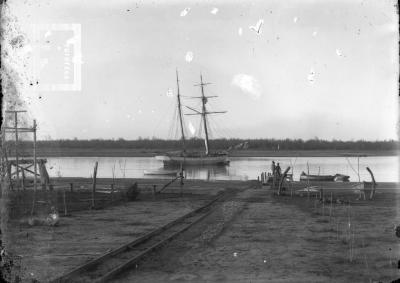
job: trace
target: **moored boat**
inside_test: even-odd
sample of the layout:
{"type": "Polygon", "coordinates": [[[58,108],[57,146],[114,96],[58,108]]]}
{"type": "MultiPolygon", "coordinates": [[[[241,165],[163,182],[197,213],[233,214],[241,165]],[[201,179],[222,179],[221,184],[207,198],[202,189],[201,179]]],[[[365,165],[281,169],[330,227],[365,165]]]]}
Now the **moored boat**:
{"type": "Polygon", "coordinates": [[[328,181],[343,182],[348,182],[350,177],[350,176],[345,175],[341,174],[329,175],[313,175],[307,174],[304,172],[302,172],[300,176],[300,181],[325,181],[330,182],[328,181]]]}
{"type": "Polygon", "coordinates": [[[335,176],[333,175],[313,175],[307,174],[304,172],[302,172],[300,176],[300,181],[334,181],[335,176]]]}
{"type": "Polygon", "coordinates": [[[209,140],[207,115],[220,113],[224,113],[227,111],[210,111],[206,109],[206,104],[209,98],[213,98],[217,96],[205,96],[203,87],[209,83],[203,83],[202,75],[200,78],[200,84],[197,85],[201,87],[201,96],[191,97],[201,99],[203,109],[199,110],[186,106],[189,109],[195,113],[186,114],[187,115],[201,115],[202,123],[205,135],[204,139],[205,145],[205,152],[187,151],[185,144],[185,135],[181,99],[179,88],[179,84],[178,73],[176,73],[177,81],[177,100],[180,129],[181,131],[181,138],[183,149],[182,151],[168,152],[161,155],[155,156],[156,159],[163,162],[165,166],[171,166],[179,165],[183,166],[204,165],[225,165],[229,164],[229,156],[227,151],[210,151],[209,146],[209,140]]]}
{"type": "Polygon", "coordinates": [[[144,170],[144,175],[160,175],[177,176],[179,172],[180,171],[174,170],[170,170],[158,169],[156,170],[144,170]]]}
{"type": "Polygon", "coordinates": [[[160,156],[156,156],[156,159],[162,162],[167,165],[176,165],[185,164],[186,166],[197,165],[224,165],[229,164],[229,157],[227,153],[223,152],[217,152],[211,153],[207,155],[185,153],[184,151],[179,153],[166,153],[160,156]]]}

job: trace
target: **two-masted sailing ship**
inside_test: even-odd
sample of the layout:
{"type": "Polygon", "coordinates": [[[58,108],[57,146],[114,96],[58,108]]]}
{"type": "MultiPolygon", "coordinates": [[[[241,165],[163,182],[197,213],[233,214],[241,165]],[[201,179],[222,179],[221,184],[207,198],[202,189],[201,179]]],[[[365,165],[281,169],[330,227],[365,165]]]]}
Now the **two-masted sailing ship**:
{"type": "Polygon", "coordinates": [[[184,115],[199,115],[202,120],[202,125],[204,129],[204,136],[205,152],[191,151],[186,148],[186,143],[181,98],[179,84],[178,72],[176,72],[177,90],[177,103],[182,145],[183,149],[180,151],[168,152],[162,155],[155,156],[157,160],[163,161],[164,165],[178,165],[182,166],[193,165],[224,165],[229,164],[229,157],[227,151],[210,151],[209,139],[207,115],[219,113],[226,113],[226,111],[209,111],[206,106],[208,99],[218,97],[216,96],[206,96],[204,93],[204,86],[209,83],[203,83],[202,75],[200,75],[200,84],[194,85],[200,87],[201,91],[201,96],[191,97],[193,98],[197,98],[201,100],[202,104],[201,111],[190,107],[184,106],[194,112],[184,115]]]}

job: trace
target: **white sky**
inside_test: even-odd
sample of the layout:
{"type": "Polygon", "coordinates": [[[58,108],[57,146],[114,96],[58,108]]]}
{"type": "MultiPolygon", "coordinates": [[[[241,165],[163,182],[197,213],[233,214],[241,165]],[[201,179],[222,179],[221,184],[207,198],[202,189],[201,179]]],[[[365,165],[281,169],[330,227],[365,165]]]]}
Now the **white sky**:
{"type": "MultiPolygon", "coordinates": [[[[38,58],[37,44],[44,44],[46,38],[39,38],[43,43],[36,42],[32,32],[32,24],[81,24],[82,86],[81,91],[42,91],[30,86],[28,80],[23,92],[30,115],[39,121],[39,138],[119,138],[156,137],[168,138],[175,99],[166,95],[170,87],[176,93],[175,68],[179,70],[182,95],[200,95],[200,91],[192,85],[198,82],[200,71],[206,81],[214,83],[206,88],[206,94],[220,96],[209,104],[215,110],[228,110],[227,114],[212,117],[219,127],[214,137],[267,138],[310,138],[317,137],[327,139],[397,139],[396,122],[398,118],[398,39],[395,1],[260,1],[167,1],[89,0],[26,1],[12,0],[10,4],[11,13],[17,15],[18,23],[33,47],[31,58],[38,58]],[[263,22],[260,35],[249,28],[256,25],[261,18],[263,22]],[[186,61],[188,51],[193,53],[193,59],[186,61]]],[[[35,65],[39,83],[51,78],[56,82],[56,74],[63,73],[63,63],[42,69],[35,65]]],[[[56,49],[60,41],[53,32],[47,43],[56,49]]],[[[195,116],[187,116],[188,120],[196,127],[200,124],[195,116]]],[[[196,101],[184,100],[187,105],[196,106],[196,101]]],[[[35,76],[26,68],[32,82],[35,76]]]]}

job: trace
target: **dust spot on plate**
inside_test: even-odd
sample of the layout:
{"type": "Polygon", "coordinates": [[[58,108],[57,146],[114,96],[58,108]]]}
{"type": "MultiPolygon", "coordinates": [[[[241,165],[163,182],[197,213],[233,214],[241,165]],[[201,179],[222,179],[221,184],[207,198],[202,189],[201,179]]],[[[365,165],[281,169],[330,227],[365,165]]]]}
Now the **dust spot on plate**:
{"type": "Polygon", "coordinates": [[[255,26],[249,26],[249,29],[252,30],[258,35],[262,33],[262,26],[264,22],[264,20],[263,19],[259,19],[255,26]]]}
{"type": "Polygon", "coordinates": [[[253,99],[257,99],[261,97],[261,89],[260,85],[257,80],[253,77],[249,75],[245,74],[238,74],[233,77],[232,81],[232,85],[234,85],[238,87],[246,94],[250,95],[253,99]]]}
{"type": "Polygon", "coordinates": [[[193,52],[189,51],[186,53],[185,60],[189,63],[193,60],[194,54],[193,56],[193,52]]]}
{"type": "Polygon", "coordinates": [[[188,7],[186,8],[185,9],[181,11],[180,16],[183,17],[187,15],[191,9],[191,8],[188,7]]]}
{"type": "Polygon", "coordinates": [[[190,120],[188,123],[188,127],[190,132],[193,137],[194,135],[196,131],[196,130],[192,123],[191,122],[190,120]]]}
{"type": "Polygon", "coordinates": [[[340,49],[336,49],[336,53],[338,57],[342,58],[345,57],[343,53],[340,49]]]}
{"type": "Polygon", "coordinates": [[[307,77],[310,84],[314,84],[315,80],[315,72],[313,68],[311,68],[310,73],[309,71],[308,77],[307,77]]]}
{"type": "Polygon", "coordinates": [[[216,15],[218,13],[219,9],[215,7],[211,10],[211,12],[209,13],[216,15]]]}
{"type": "Polygon", "coordinates": [[[167,98],[168,97],[172,97],[173,96],[173,92],[172,88],[168,88],[168,89],[166,93],[167,98]]]}

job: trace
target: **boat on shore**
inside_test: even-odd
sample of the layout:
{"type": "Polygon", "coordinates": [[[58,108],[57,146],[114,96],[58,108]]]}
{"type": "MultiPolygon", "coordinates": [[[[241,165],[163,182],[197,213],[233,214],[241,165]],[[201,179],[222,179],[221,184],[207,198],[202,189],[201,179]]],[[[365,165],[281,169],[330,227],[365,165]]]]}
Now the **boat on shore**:
{"type": "Polygon", "coordinates": [[[334,181],[335,176],[333,175],[315,175],[307,174],[304,172],[303,171],[300,175],[300,181],[334,181]]]}
{"type": "Polygon", "coordinates": [[[200,84],[196,85],[201,87],[201,96],[191,97],[189,98],[196,98],[201,99],[202,105],[201,111],[187,106],[186,107],[194,112],[186,115],[200,115],[203,129],[204,129],[204,134],[205,152],[192,151],[186,150],[186,143],[183,118],[180,90],[179,89],[179,83],[178,72],[176,72],[177,90],[177,99],[178,113],[182,145],[183,149],[181,151],[167,152],[161,155],[154,156],[156,159],[163,162],[164,166],[185,166],[208,165],[225,165],[229,164],[229,158],[228,151],[210,151],[209,140],[207,115],[221,113],[226,113],[226,111],[208,111],[206,107],[207,100],[218,96],[206,96],[204,93],[204,86],[209,83],[203,83],[202,75],[200,75],[200,84]]]}
{"type": "Polygon", "coordinates": [[[300,181],[313,181],[334,182],[332,181],[339,182],[348,182],[350,177],[346,175],[341,174],[329,175],[315,175],[307,174],[304,172],[303,171],[300,175],[300,181]]]}
{"type": "Polygon", "coordinates": [[[175,170],[168,170],[159,169],[155,170],[144,170],[144,175],[148,175],[165,176],[177,176],[179,173],[179,171],[175,170]]]}

